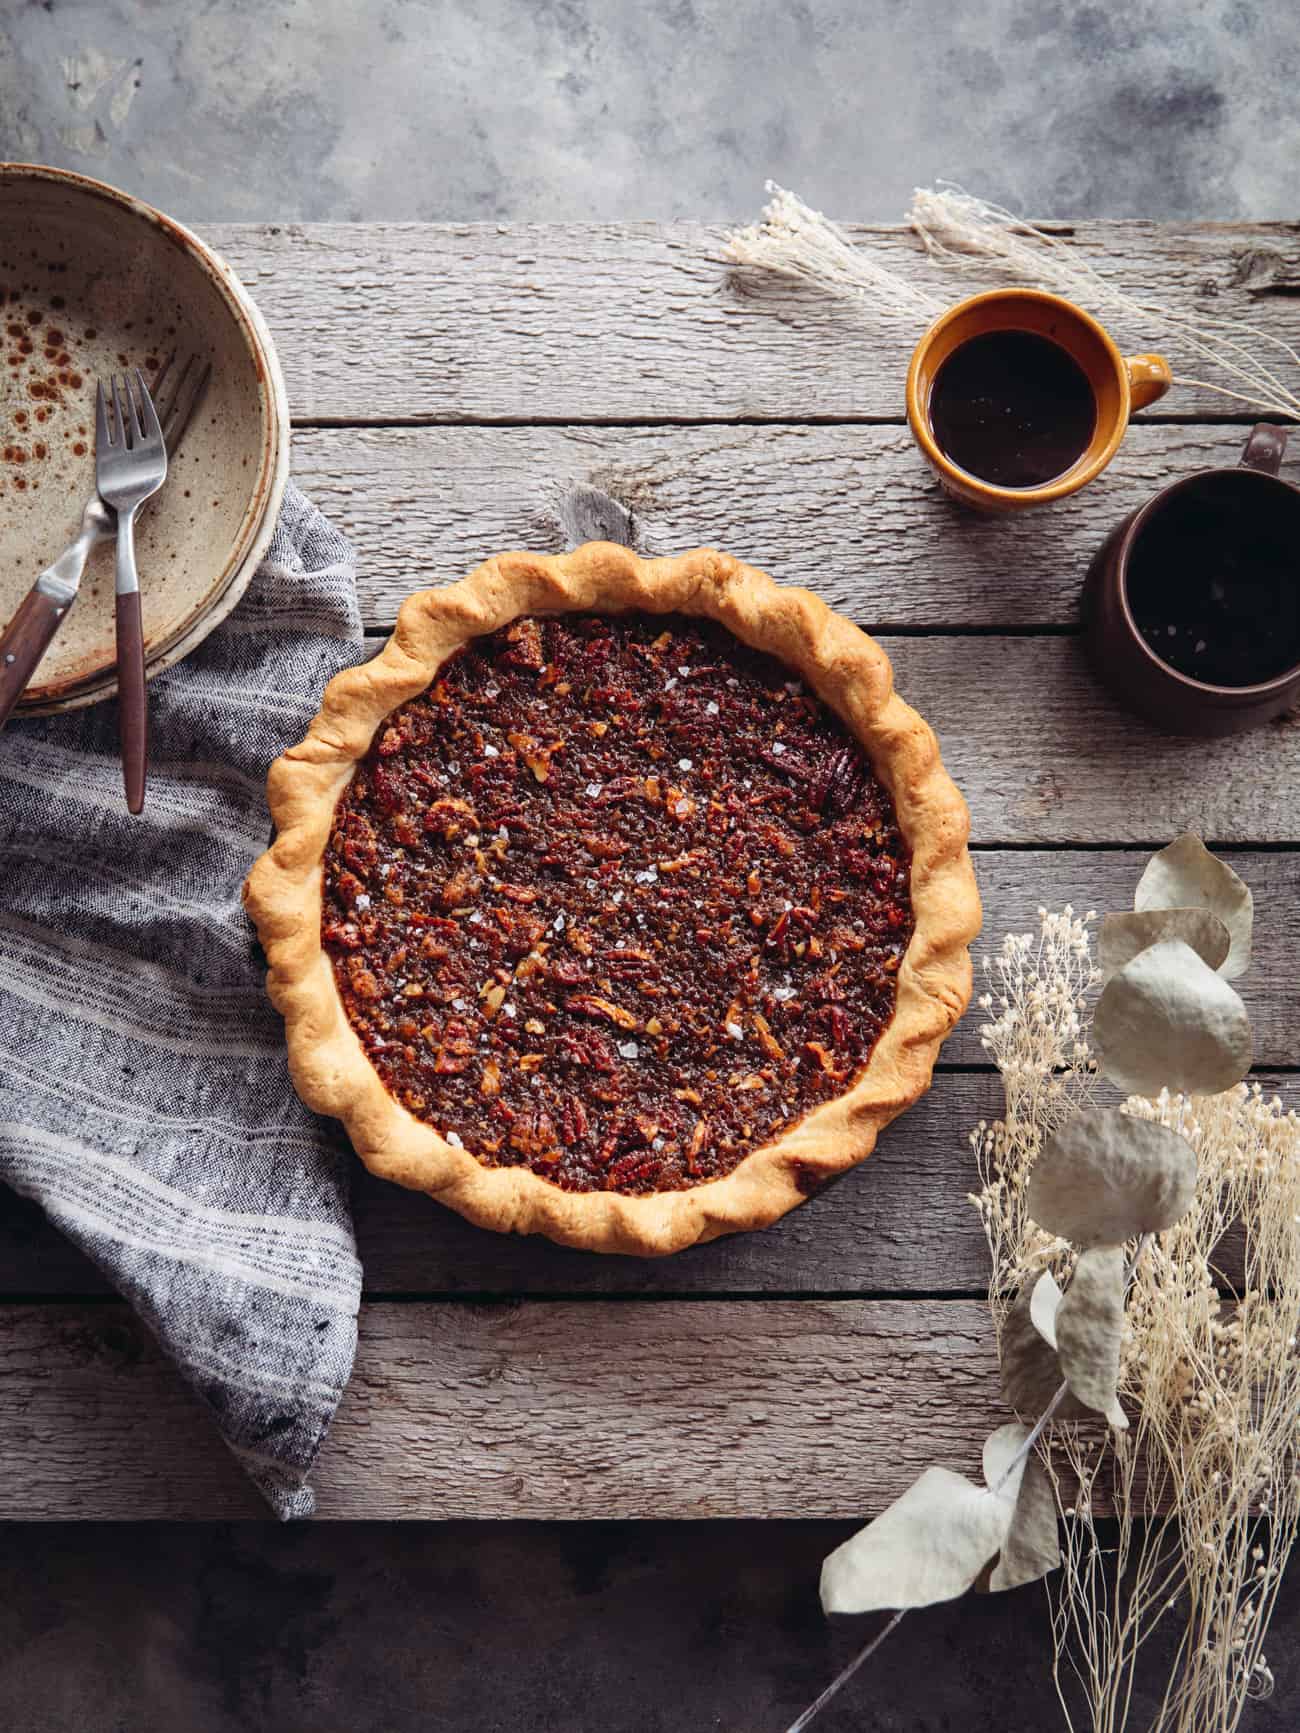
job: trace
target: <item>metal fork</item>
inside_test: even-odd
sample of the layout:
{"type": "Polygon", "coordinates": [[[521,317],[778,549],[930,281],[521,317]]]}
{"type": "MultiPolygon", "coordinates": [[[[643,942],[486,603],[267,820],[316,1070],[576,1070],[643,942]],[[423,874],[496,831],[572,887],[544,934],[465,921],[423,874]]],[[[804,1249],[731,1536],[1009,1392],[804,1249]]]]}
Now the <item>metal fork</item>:
{"type": "Polygon", "coordinates": [[[99,497],[117,513],[116,572],[116,634],[120,743],[128,810],[139,815],[144,805],[148,749],[147,704],[139,581],[135,558],[134,523],[138,508],[161,487],[167,476],[167,458],[161,427],[141,371],[135,369],[135,393],[126,374],[111,379],[111,407],[102,381],[96,387],[96,474],[99,497]]]}
{"type": "MultiPolygon", "coordinates": [[[[40,575],[0,635],[0,729],[8,720],[77,596],[89,553],[96,544],[115,535],[115,517],[95,491],[85,503],[77,537],[40,575]]],[[[153,393],[159,412],[166,450],[175,453],[204,394],[211,375],[211,365],[191,354],[178,372],[173,373],[177,358],[173,351],[155,378],[153,393]]]]}

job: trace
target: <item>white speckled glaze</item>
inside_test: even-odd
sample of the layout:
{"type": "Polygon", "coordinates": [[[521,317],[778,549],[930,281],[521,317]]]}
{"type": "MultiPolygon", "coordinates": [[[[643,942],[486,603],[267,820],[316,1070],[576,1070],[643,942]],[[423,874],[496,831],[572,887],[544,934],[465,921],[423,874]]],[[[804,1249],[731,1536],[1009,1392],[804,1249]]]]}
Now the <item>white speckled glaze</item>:
{"type": "MultiPolygon", "coordinates": [[[[289,423],[284,387],[273,345],[259,313],[227,265],[189,231],[128,195],[84,177],[37,165],[0,164],[0,608],[0,623],[9,618],[39,572],[71,540],[94,482],[94,388],[97,377],[138,365],[151,380],[169,353],[196,353],[214,365],[206,396],[179,449],[169,455],[169,481],[136,522],[148,675],[171,665],[195,647],[236,604],[269,540],[288,472],[289,423]]],[[[76,604],[44,659],[19,708],[27,713],[75,707],[109,696],[115,691],[113,550],[110,543],[93,551],[76,604]]]]}

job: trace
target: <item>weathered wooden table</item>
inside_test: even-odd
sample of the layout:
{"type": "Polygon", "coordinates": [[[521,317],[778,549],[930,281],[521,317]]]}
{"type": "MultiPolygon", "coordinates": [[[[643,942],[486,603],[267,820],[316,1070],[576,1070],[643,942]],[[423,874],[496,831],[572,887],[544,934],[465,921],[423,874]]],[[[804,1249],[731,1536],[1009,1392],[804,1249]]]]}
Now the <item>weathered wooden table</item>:
{"type": "MultiPolygon", "coordinates": [[[[989,946],[1045,906],[1126,907],[1145,851],[1190,825],[1223,849],[1257,894],[1257,962],[1246,982],[1263,1071],[1295,1069],[1299,1002],[1292,933],[1300,868],[1300,726],[1289,721],[1240,739],[1202,745],[1158,736],[1121,711],[1086,670],[1075,634],[1077,595],[1087,560],[1112,524],[1170,476],[1238,457],[1248,417],[1224,417],[1222,399],[1184,388],[1135,424],[1107,475],[1076,499],[1013,523],[969,516],[938,494],[901,424],[908,337],[818,296],[738,286],[719,262],[721,232],[697,226],[461,227],[217,227],[210,236],[243,276],[273,327],[290,385],[296,479],[356,541],[367,629],[383,634],[408,590],[459,575],[491,550],[563,548],[583,522],[578,484],[592,483],[626,507],[637,548],[656,553],[712,543],[817,591],[884,639],[902,691],[937,727],[948,765],[970,801],[989,946]]],[[[970,1014],[946,1048],[931,1094],[892,1128],[869,1163],[771,1229],[657,1262],[607,1259],[481,1233],[428,1201],[359,1176],[356,1201],[367,1288],[355,1377],[315,1473],[322,1518],[863,1516],[933,1459],[972,1470],[982,1435],[1000,1418],[967,1131],[999,1105],[970,1014]]],[[[0,1515],[21,1519],[258,1516],[259,1503],[143,1330],[30,1206],[0,1193],[0,1515]]],[[[1085,223],[1067,233],[1091,261],[1175,305],[1258,322],[1300,344],[1300,228],[1085,223]]],[[[858,232],[887,262],[936,288],[936,274],[901,230],[858,232]]],[[[1151,333],[1119,330],[1122,346],[1148,346],[1151,333]]],[[[987,278],[945,278],[953,298],[987,278]]]]}

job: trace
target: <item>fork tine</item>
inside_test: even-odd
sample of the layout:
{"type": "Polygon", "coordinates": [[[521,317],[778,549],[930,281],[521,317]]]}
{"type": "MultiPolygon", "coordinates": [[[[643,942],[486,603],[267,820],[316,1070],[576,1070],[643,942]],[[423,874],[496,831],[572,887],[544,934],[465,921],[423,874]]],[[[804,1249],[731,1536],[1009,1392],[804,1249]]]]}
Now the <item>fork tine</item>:
{"type": "Polygon", "coordinates": [[[154,377],[152,393],[156,405],[161,402],[165,383],[168,379],[170,371],[176,360],[176,351],[172,350],[167,353],[154,377]]]}
{"type": "Polygon", "coordinates": [[[166,445],[169,452],[174,451],[179,445],[204,396],[212,371],[211,363],[200,363],[196,355],[191,354],[175,383],[166,409],[162,417],[166,445]]]}
{"type": "Polygon", "coordinates": [[[110,416],[104,388],[102,382],[97,382],[96,393],[96,433],[97,449],[101,450],[114,444],[113,432],[110,426],[110,416]]]}
{"type": "Polygon", "coordinates": [[[165,444],[156,410],[142,372],[138,367],[135,374],[139,397],[137,413],[143,439],[165,444]]]}
{"type": "Polygon", "coordinates": [[[189,359],[178,375],[173,372],[177,359],[177,353],[174,349],[165,356],[153,382],[152,395],[169,447],[172,443],[170,427],[179,392],[190,364],[189,359]]]}
{"type": "Polygon", "coordinates": [[[134,429],[132,420],[127,418],[123,407],[118,375],[114,374],[111,382],[115,416],[115,424],[125,449],[131,449],[134,443],[133,436],[134,429]]]}
{"type": "MultiPolygon", "coordinates": [[[[146,437],[141,406],[136,388],[132,384],[130,375],[124,371],[122,378],[122,386],[131,411],[132,425],[136,443],[143,441],[146,437]]],[[[136,369],[139,383],[143,383],[136,369]]]]}

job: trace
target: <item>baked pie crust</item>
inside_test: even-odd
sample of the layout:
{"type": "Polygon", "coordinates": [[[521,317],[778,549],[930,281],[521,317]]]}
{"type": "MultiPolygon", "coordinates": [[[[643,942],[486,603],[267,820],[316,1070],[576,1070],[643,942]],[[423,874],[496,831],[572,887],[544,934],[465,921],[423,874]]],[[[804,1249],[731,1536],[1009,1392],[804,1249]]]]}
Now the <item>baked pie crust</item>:
{"type": "Polygon", "coordinates": [[[943,768],[932,729],[894,693],[889,659],[874,641],[807,591],[780,586],[752,567],[710,549],[648,561],[619,546],[594,542],[563,556],[504,555],[488,560],[461,583],[415,593],[402,605],[393,637],[373,661],[335,676],[305,739],[273,764],[267,786],[277,839],[250,872],[244,895],[269,960],[268,993],[285,1019],[291,1077],[309,1108],[341,1118],[362,1161],[380,1176],[429,1193],[481,1226],[508,1232],[541,1233],[569,1246],[636,1254],[664,1254],[723,1234],[765,1226],[870,1153],[880,1129],[927,1090],[939,1047],[968,1003],[971,981],[968,947],[980,927],[980,902],[967,849],[969,821],[965,802],[943,768]],[[321,929],[327,858],[338,805],[387,716],[425,691],[456,651],[520,619],[564,614],[689,616],[714,621],[744,645],[778,660],[836,715],[861,748],[892,803],[898,831],[910,853],[911,938],[897,966],[895,1008],[865,1063],[842,1093],[822,1101],[722,1174],[667,1190],[568,1189],[527,1165],[490,1165],[408,1109],[384,1084],[345,1008],[321,929]]]}

